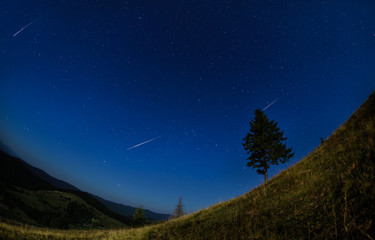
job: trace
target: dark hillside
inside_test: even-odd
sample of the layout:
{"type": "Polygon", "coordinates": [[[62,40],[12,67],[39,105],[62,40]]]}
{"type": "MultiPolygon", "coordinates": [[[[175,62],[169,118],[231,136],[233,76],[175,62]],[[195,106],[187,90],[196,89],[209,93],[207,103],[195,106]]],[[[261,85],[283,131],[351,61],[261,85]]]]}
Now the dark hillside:
{"type": "Polygon", "coordinates": [[[25,166],[23,161],[18,158],[11,156],[0,149],[0,183],[2,184],[13,185],[32,190],[49,190],[56,189],[52,185],[30,172],[25,166]]]}
{"type": "Polygon", "coordinates": [[[32,173],[45,181],[49,183],[56,188],[63,190],[79,190],[79,189],[72,185],[66,182],[55,178],[51,176],[42,170],[31,165],[25,162],[24,163],[25,165],[32,173]]]}
{"type": "Polygon", "coordinates": [[[125,216],[120,213],[113,211],[105,206],[102,202],[95,198],[90,194],[89,193],[77,190],[67,190],[64,192],[68,192],[73,194],[79,197],[85,201],[87,203],[103,213],[108,216],[118,220],[128,225],[131,225],[131,218],[129,218],[125,216]]]}
{"type": "Polygon", "coordinates": [[[99,201],[87,193],[76,190],[63,190],[56,187],[32,173],[30,169],[31,167],[35,169],[40,173],[42,171],[29,165],[20,159],[12,156],[0,150],[0,217],[30,224],[44,226],[59,228],[78,227],[89,226],[93,217],[101,220],[101,226],[106,227],[118,227],[124,224],[130,225],[131,221],[127,218],[111,211],[107,208],[99,201]]]}

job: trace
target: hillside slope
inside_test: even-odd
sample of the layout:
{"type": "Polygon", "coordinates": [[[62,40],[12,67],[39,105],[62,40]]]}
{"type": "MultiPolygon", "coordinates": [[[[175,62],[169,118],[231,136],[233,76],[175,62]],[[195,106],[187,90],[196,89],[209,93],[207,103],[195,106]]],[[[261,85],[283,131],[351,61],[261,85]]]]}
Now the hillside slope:
{"type": "MultiPolygon", "coordinates": [[[[13,179],[12,182],[18,184],[27,183],[22,186],[25,187],[30,188],[32,182],[36,181],[39,182],[38,187],[46,188],[46,186],[41,186],[40,180],[45,180],[42,182],[47,182],[49,186],[49,189],[58,189],[62,191],[80,194],[81,190],[71,184],[53,177],[41,169],[35,167],[26,162],[21,159],[17,158],[15,153],[13,153],[7,145],[0,141],[0,160],[4,161],[0,164],[0,183],[2,178],[13,179]],[[25,176],[30,177],[30,179],[25,179],[25,176]],[[7,161],[11,159],[11,162],[7,161]],[[26,170],[23,166],[27,168],[26,170]]],[[[133,207],[113,202],[102,198],[90,193],[84,194],[84,198],[91,202],[97,209],[110,216],[114,213],[118,216],[111,216],[117,219],[119,214],[121,217],[121,221],[126,221],[129,225],[130,223],[129,219],[132,219],[133,215],[136,211],[138,207],[133,207]],[[99,201],[92,201],[95,199],[99,201]]],[[[154,221],[166,220],[170,218],[170,214],[164,214],[153,212],[147,209],[144,209],[144,213],[147,219],[154,221]]]]}
{"type": "Polygon", "coordinates": [[[66,190],[75,190],[80,191],[79,189],[72,185],[64,181],[54,178],[44,171],[31,165],[24,161],[25,166],[29,169],[29,171],[43,180],[49,183],[53,186],[59,189],[66,190]]]}
{"type": "Polygon", "coordinates": [[[98,219],[102,227],[121,227],[125,224],[130,224],[130,220],[109,210],[100,202],[87,193],[76,190],[64,190],[57,188],[34,174],[30,170],[30,166],[20,159],[12,156],[0,150],[0,219],[3,218],[31,224],[59,228],[82,227],[89,226],[92,218],[98,219]]]}
{"type": "Polygon", "coordinates": [[[156,226],[144,237],[148,239],[375,239],[375,93],[373,93],[365,103],[351,116],[349,120],[338,129],[317,149],[299,163],[275,177],[268,183],[266,188],[261,186],[238,198],[225,202],[191,215],[156,226]]]}

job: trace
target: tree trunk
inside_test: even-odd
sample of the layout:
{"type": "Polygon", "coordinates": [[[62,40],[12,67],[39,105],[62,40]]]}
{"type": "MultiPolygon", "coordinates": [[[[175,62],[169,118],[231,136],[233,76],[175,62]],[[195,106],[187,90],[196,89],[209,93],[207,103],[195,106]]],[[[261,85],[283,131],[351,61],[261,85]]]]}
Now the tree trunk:
{"type": "Polygon", "coordinates": [[[268,172],[266,167],[265,169],[265,184],[267,184],[268,178],[268,172]]]}

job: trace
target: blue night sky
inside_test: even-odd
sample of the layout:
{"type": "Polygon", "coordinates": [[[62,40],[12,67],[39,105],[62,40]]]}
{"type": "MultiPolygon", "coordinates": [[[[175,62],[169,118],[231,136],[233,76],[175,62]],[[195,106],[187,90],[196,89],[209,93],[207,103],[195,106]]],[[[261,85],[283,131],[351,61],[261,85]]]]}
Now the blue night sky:
{"type": "Polygon", "coordinates": [[[256,108],[263,108],[277,99],[265,112],[269,118],[275,120],[288,138],[287,146],[293,148],[295,155],[288,163],[270,168],[271,176],[295,164],[320,144],[320,137],[326,138],[353,113],[375,88],[375,2],[371,0],[356,1],[340,0],[305,1],[247,0],[229,1],[172,0],[158,1],[147,0],[109,1],[87,0],[1,0],[0,6],[0,139],[19,156],[33,165],[84,190],[113,201],[137,207],[141,204],[146,208],[157,212],[171,213],[181,195],[186,211],[192,212],[243,194],[262,183],[265,178],[246,166],[247,155],[241,144],[248,130],[256,108]]]}

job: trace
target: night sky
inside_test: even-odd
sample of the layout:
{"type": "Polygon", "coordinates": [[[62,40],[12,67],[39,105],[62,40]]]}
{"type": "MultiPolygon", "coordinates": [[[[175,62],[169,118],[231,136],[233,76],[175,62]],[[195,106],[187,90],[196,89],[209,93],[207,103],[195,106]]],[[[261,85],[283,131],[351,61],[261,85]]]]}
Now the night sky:
{"type": "Polygon", "coordinates": [[[330,1],[226,0],[167,0],[163,1],[145,0],[111,1],[81,0],[1,0],[0,5],[0,139],[24,160],[56,177],[103,198],[137,207],[141,204],[147,209],[164,213],[171,213],[181,195],[186,211],[192,212],[241,195],[263,183],[264,177],[247,166],[247,155],[241,144],[248,130],[256,108],[263,109],[274,101],[265,111],[269,118],[277,121],[295,155],[288,163],[270,168],[270,177],[296,163],[313,150],[354,112],[375,88],[375,1],[334,0],[330,1]]]}

